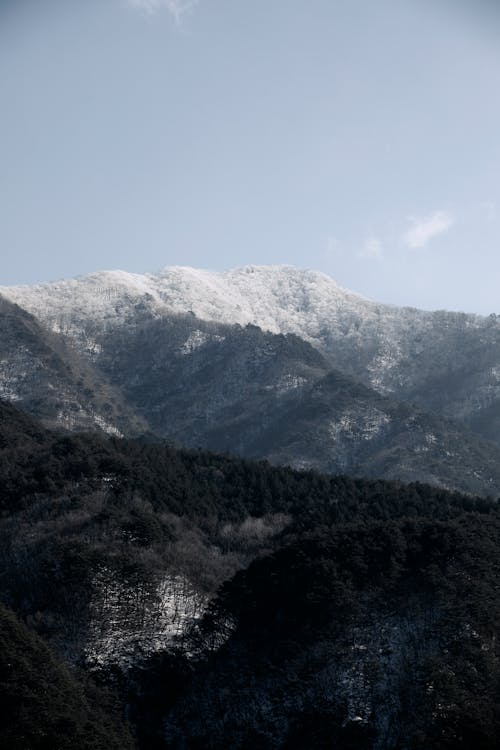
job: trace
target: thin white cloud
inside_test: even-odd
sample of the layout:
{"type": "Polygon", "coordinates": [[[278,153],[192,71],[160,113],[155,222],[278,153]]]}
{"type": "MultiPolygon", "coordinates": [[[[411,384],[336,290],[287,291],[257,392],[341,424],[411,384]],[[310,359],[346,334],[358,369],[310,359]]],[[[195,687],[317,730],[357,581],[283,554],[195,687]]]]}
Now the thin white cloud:
{"type": "Polygon", "coordinates": [[[383,245],[380,239],[376,237],[369,237],[365,242],[363,246],[358,253],[358,257],[362,259],[382,260],[384,254],[384,250],[383,245]]]}
{"type": "Polygon", "coordinates": [[[198,0],[128,0],[130,6],[141,10],[149,15],[152,15],[162,10],[166,10],[175,20],[179,24],[184,15],[189,12],[198,4],[198,0]]]}
{"type": "Polygon", "coordinates": [[[412,225],[404,235],[403,239],[405,244],[410,248],[414,249],[423,248],[436,236],[446,233],[455,223],[455,219],[453,215],[446,211],[440,210],[420,219],[414,218],[410,219],[412,225]]]}

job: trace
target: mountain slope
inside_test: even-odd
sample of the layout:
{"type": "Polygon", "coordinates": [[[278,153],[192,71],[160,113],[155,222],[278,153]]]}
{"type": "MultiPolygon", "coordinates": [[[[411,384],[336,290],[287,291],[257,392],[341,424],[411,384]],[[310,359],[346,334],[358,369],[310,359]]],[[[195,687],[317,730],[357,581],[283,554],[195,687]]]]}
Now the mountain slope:
{"type": "Polygon", "coordinates": [[[171,316],[160,320],[148,321],[132,330],[125,329],[102,338],[101,354],[94,361],[109,381],[115,384],[139,413],[146,419],[155,433],[189,446],[232,451],[244,455],[249,439],[248,430],[259,431],[272,420],[279,404],[293,392],[301,392],[306,384],[315,382],[331,368],[319,352],[297,337],[266,333],[254,326],[227,326],[201,321],[192,316],[171,316]],[[218,428],[233,433],[231,445],[216,442],[209,436],[218,428]]]}
{"type": "Polygon", "coordinates": [[[495,315],[487,317],[444,312],[429,312],[378,304],[343,289],[325,274],[285,266],[251,267],[220,273],[178,267],[168,268],[157,274],[138,275],[115,271],[98,273],[82,278],[31,287],[2,287],[0,292],[34,314],[52,330],[65,333],[90,357],[97,351],[102,333],[133,328],[142,321],[167,315],[193,313],[199,318],[226,324],[252,324],[275,333],[293,333],[311,343],[330,359],[335,367],[383,393],[416,403],[424,409],[438,411],[447,417],[463,421],[484,437],[500,442],[500,324],[495,315]]]}
{"type": "Polygon", "coordinates": [[[0,296],[0,398],[8,399],[42,420],[45,424],[70,429],[100,429],[110,434],[139,434],[147,429],[146,425],[127,405],[117,390],[74,349],[70,341],[59,335],[47,330],[29,313],[0,296]]]}
{"type": "Polygon", "coordinates": [[[272,750],[314,748],[389,750],[496,748],[498,744],[499,622],[500,523],[498,503],[421,485],[327,476],[219,456],[90,435],[78,436],[52,433],[0,401],[0,484],[10,492],[0,511],[0,596],[31,629],[0,607],[0,686],[4,710],[0,724],[0,745],[10,748],[126,748],[130,741],[101,696],[58,659],[79,663],[98,680],[116,685],[141,750],[199,747],[272,750]],[[194,589],[206,593],[198,610],[187,608],[194,589]],[[46,638],[60,655],[51,654],[38,636],[46,638]]]}
{"type": "Polygon", "coordinates": [[[264,456],[274,463],[289,463],[297,467],[344,473],[357,476],[381,477],[409,482],[425,478],[426,482],[467,492],[497,495],[500,485],[499,446],[480,439],[457,424],[380,395],[363,385],[332,371],[298,398],[292,399],[276,414],[274,423],[264,430],[251,448],[247,449],[247,455],[264,456]]]}
{"type": "Polygon", "coordinates": [[[330,528],[295,540],[272,555],[255,561],[224,585],[193,639],[204,655],[191,682],[173,705],[165,701],[164,720],[168,747],[179,749],[188,747],[284,749],[353,750],[463,750],[474,747],[492,750],[498,746],[500,712],[496,697],[499,674],[496,638],[499,610],[496,581],[500,567],[498,518],[464,515],[461,519],[436,523],[423,517],[382,523],[354,523],[330,528]],[[228,630],[227,622],[232,626],[214,657],[211,643],[228,630]]]}
{"type": "Polygon", "coordinates": [[[149,424],[152,431],[179,444],[269,460],[276,463],[317,470],[427,482],[467,492],[497,494],[500,489],[500,448],[469,433],[461,426],[384,396],[332,368],[330,362],[309,344],[293,335],[273,335],[253,326],[225,326],[197,320],[194,316],[172,316],[142,323],[134,329],[123,329],[100,339],[101,351],[94,362],[149,424]]]}
{"type": "Polygon", "coordinates": [[[80,679],[55,657],[44,642],[15,617],[13,613],[0,604],[0,702],[2,706],[2,718],[0,722],[0,746],[14,750],[45,750],[52,747],[61,750],[131,750],[136,746],[128,730],[107,704],[111,703],[105,694],[85,680],[80,679]]]}
{"type": "Polygon", "coordinates": [[[438,488],[326,476],[211,454],[105,438],[101,435],[64,435],[43,429],[10,405],[0,402],[0,569],[0,600],[24,617],[68,660],[101,665],[108,662],[123,664],[130,655],[166,649],[202,611],[221,583],[256,557],[281,545],[285,536],[323,525],[366,516],[383,519],[415,513],[417,509],[441,517],[468,508],[494,508],[492,503],[452,494],[438,488]]]}
{"type": "MultiPolygon", "coordinates": [[[[125,317],[118,312],[116,317],[81,319],[76,337],[48,331],[30,315],[7,301],[3,305],[11,311],[0,319],[4,326],[3,348],[9,351],[0,364],[0,372],[11,385],[11,396],[48,424],[86,430],[93,425],[110,430],[117,424],[123,433],[130,435],[148,431],[181,445],[267,459],[277,463],[325,471],[424,481],[463,491],[497,495],[500,490],[500,448],[476,437],[459,425],[380,394],[332,366],[334,360],[297,336],[268,333],[250,324],[243,327],[199,320],[194,314],[181,315],[154,311],[136,301],[125,317]],[[54,360],[66,377],[63,381],[49,364],[54,360]]],[[[429,400],[440,392],[428,387],[429,400]]]]}

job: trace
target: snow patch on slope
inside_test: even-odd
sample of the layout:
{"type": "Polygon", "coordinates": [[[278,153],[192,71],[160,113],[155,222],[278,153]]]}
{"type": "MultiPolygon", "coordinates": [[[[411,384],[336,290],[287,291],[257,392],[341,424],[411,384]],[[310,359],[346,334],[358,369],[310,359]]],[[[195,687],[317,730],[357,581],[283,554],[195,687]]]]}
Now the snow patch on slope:
{"type": "Polygon", "coordinates": [[[329,424],[329,435],[338,464],[345,470],[348,466],[356,447],[365,442],[370,442],[380,437],[391,422],[390,415],[381,410],[374,407],[360,411],[353,407],[345,409],[341,415],[329,424]]]}
{"type": "Polygon", "coordinates": [[[85,655],[88,665],[97,668],[113,664],[124,668],[132,664],[139,656],[164,650],[184,634],[191,624],[202,616],[207,606],[207,597],[196,590],[187,579],[177,574],[168,575],[155,584],[129,580],[120,577],[117,572],[103,566],[95,575],[94,590],[90,608],[91,617],[85,655]]]}
{"type": "Polygon", "coordinates": [[[275,391],[278,395],[282,395],[298,390],[308,383],[308,379],[302,376],[291,373],[285,373],[275,384],[264,386],[264,389],[268,391],[275,391]]]}
{"type": "Polygon", "coordinates": [[[90,429],[95,426],[106,434],[111,436],[121,438],[125,436],[114,426],[98,414],[86,409],[75,401],[71,401],[68,403],[64,404],[57,414],[57,423],[66,430],[71,431],[85,429],[90,429]]]}
{"type": "Polygon", "coordinates": [[[357,409],[351,408],[345,410],[343,414],[330,425],[330,435],[334,442],[347,439],[358,441],[369,441],[374,439],[382,432],[383,428],[391,422],[391,417],[383,411],[376,408],[371,408],[360,413],[357,409]]]}
{"type": "Polygon", "coordinates": [[[224,341],[225,337],[219,335],[211,334],[200,330],[196,330],[191,332],[186,340],[179,349],[180,355],[187,355],[191,354],[205,344],[211,341],[216,341],[220,342],[224,341]]]}

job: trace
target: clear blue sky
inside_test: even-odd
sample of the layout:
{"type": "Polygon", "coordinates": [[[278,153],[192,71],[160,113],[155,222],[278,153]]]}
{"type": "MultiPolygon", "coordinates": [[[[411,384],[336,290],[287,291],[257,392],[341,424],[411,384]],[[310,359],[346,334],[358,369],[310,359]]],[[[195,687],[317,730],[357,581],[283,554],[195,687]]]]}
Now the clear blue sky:
{"type": "Polygon", "coordinates": [[[29,283],[111,268],[148,272],[174,263],[220,269],[242,264],[285,263],[327,271],[342,285],[381,301],[500,314],[500,20],[494,2],[450,0],[204,0],[192,3],[163,0],[0,0],[0,284],[29,283]]]}

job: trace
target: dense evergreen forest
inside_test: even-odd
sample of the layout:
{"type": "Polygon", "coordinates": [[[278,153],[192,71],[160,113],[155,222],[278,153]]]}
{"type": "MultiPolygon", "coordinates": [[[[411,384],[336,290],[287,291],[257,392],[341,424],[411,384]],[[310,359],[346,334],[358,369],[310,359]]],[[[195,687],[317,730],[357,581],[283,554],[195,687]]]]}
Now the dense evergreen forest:
{"type": "Polygon", "coordinates": [[[14,749],[136,747],[142,750],[216,748],[395,748],[497,748],[500,729],[499,609],[500,519],[496,499],[466,496],[423,485],[328,476],[151,443],[49,432],[9,405],[0,403],[0,583],[1,687],[3,711],[0,745],[14,749]]]}

